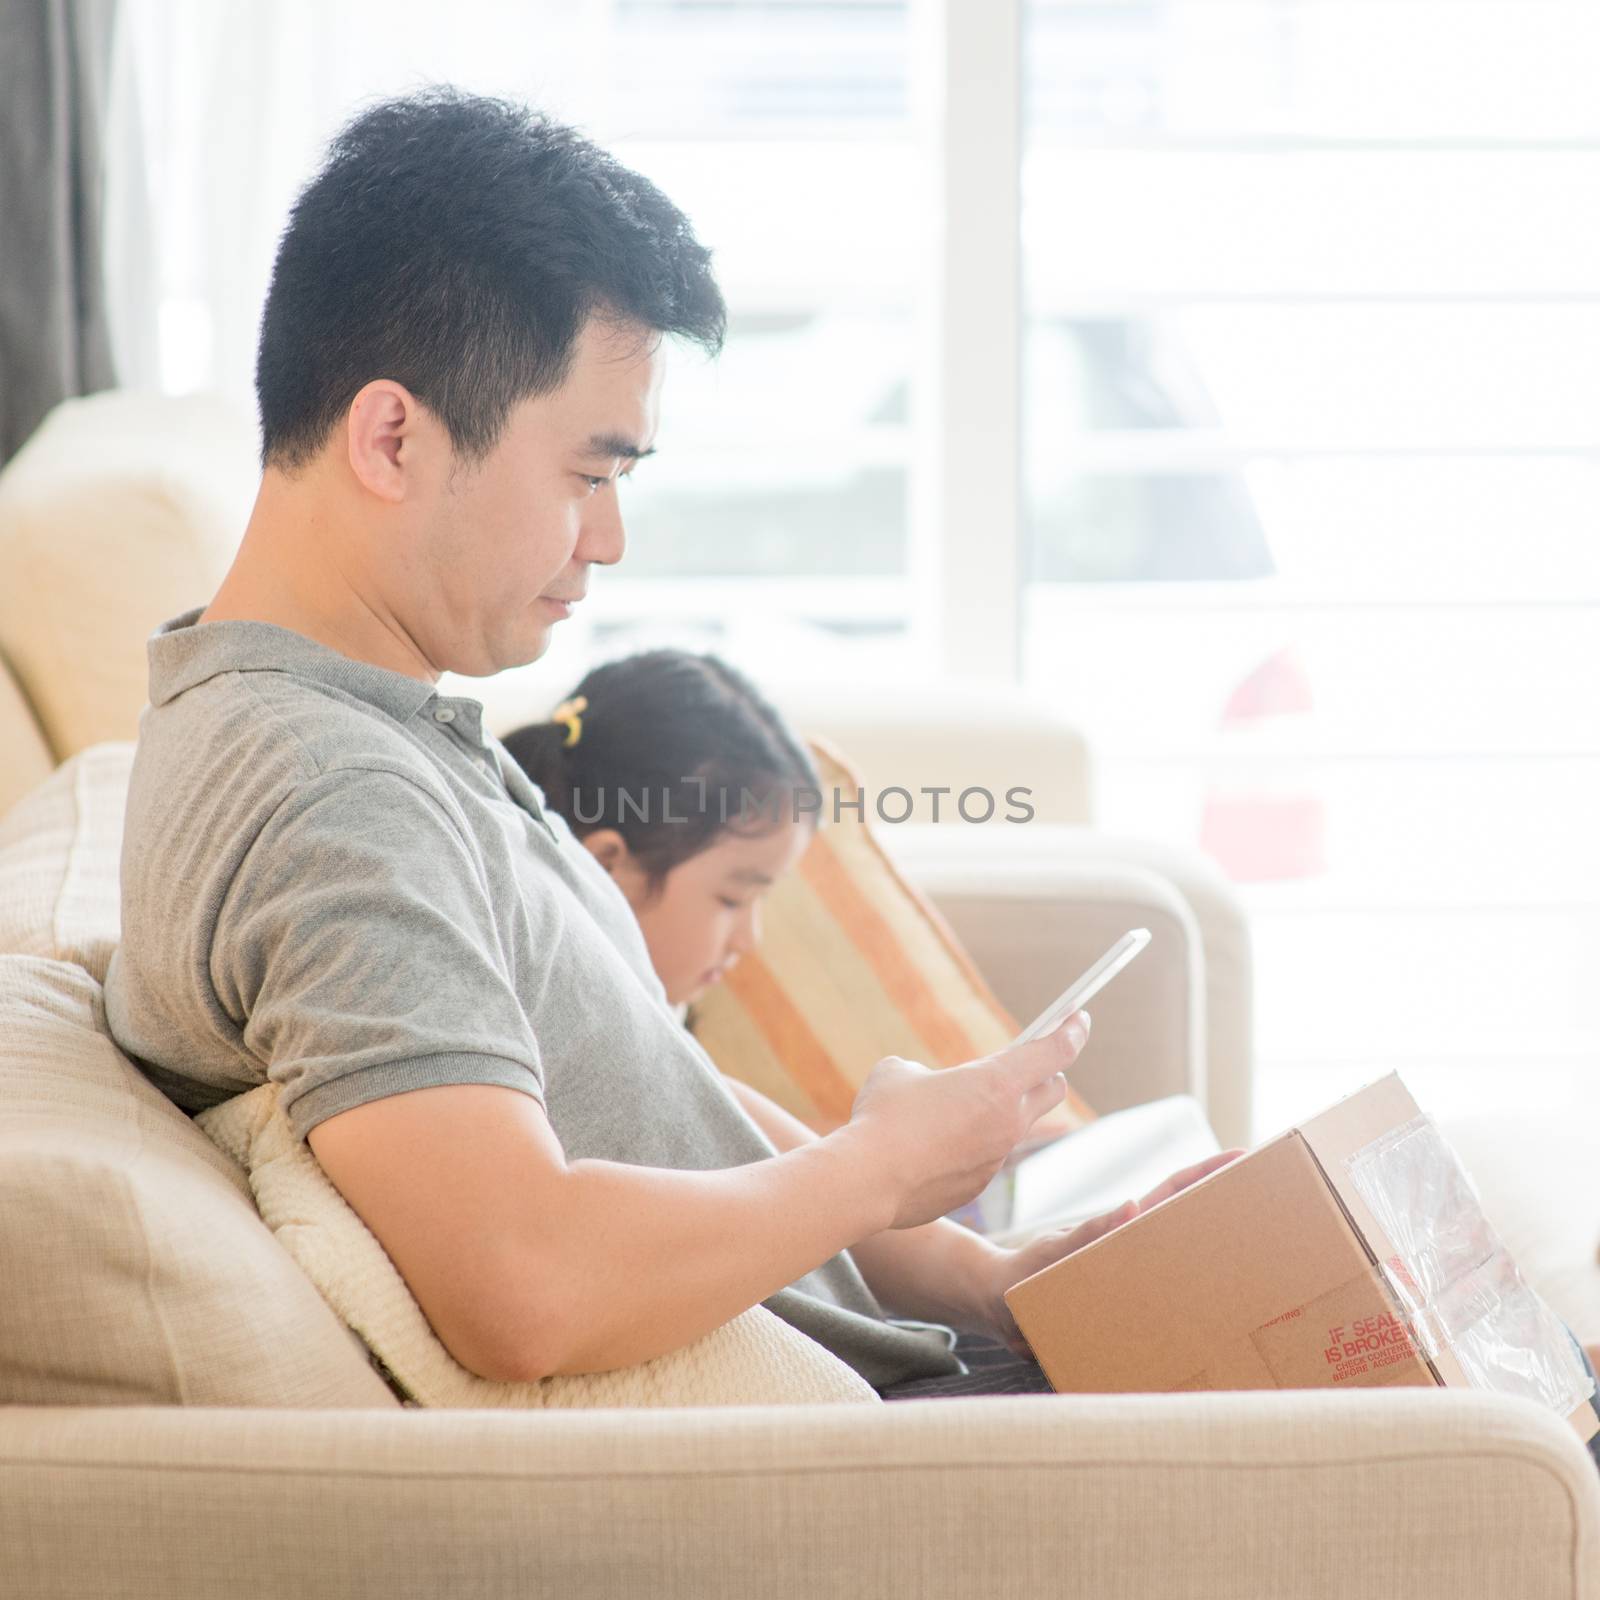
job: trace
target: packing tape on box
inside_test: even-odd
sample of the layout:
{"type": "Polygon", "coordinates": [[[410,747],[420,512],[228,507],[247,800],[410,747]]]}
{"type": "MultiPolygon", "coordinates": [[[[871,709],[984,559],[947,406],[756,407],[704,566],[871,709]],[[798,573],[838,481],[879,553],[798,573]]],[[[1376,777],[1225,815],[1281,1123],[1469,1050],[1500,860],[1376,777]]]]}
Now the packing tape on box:
{"type": "Polygon", "coordinates": [[[1448,1347],[1473,1386],[1533,1400],[1565,1417],[1596,1392],[1566,1326],[1526,1282],[1484,1214],[1474,1184],[1431,1119],[1423,1115],[1389,1131],[1345,1159],[1351,1181],[1397,1252],[1381,1264],[1419,1346],[1433,1359],[1448,1347]]]}

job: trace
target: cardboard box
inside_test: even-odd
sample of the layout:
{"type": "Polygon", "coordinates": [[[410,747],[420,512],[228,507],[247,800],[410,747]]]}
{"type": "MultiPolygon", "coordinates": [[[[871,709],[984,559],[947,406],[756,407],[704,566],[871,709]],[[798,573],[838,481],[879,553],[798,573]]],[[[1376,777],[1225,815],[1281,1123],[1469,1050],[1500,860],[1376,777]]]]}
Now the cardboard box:
{"type": "Polygon", "coordinates": [[[1600,1426],[1586,1395],[1591,1387],[1562,1325],[1525,1284],[1483,1218],[1470,1182],[1399,1080],[1390,1075],[1009,1290],[1006,1300],[1054,1388],[1065,1393],[1411,1386],[1477,1387],[1523,1394],[1565,1414],[1585,1440],[1600,1426]]]}

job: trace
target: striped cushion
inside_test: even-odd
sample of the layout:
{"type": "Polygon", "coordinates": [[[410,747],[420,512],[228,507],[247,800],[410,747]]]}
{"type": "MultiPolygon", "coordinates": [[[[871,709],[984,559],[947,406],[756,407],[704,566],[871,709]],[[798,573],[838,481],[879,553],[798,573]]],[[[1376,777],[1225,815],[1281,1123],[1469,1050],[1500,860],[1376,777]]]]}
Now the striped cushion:
{"type": "MultiPolygon", "coordinates": [[[[687,1023],[721,1070],[759,1090],[820,1132],[848,1121],[856,1092],[877,1059],[893,1054],[937,1068],[975,1059],[1005,1046],[1018,1030],[934,907],[899,874],[863,820],[847,810],[834,822],[831,796],[837,788],[853,800],[861,782],[836,752],[813,740],[827,817],[794,872],[774,887],[765,905],[761,945],[690,1009],[687,1023]]],[[[1077,1128],[1095,1115],[1070,1089],[1067,1100],[1036,1125],[1035,1136],[1077,1128]]]]}

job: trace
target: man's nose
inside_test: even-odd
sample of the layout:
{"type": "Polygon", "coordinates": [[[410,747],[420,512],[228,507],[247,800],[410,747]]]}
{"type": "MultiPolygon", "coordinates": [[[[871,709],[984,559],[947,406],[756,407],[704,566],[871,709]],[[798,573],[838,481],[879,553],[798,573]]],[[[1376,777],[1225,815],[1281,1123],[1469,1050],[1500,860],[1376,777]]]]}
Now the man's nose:
{"type": "Polygon", "coordinates": [[[586,561],[608,565],[620,562],[625,551],[626,540],[621,509],[615,483],[595,496],[585,508],[577,555],[586,561]]]}

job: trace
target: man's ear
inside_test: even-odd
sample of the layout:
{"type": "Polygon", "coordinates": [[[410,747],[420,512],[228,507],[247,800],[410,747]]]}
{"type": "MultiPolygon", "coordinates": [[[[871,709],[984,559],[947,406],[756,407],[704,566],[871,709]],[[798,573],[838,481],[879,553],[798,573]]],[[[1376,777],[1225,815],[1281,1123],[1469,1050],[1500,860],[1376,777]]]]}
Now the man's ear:
{"type": "Polygon", "coordinates": [[[380,499],[395,504],[404,499],[406,490],[406,468],[410,463],[406,445],[414,445],[414,434],[421,416],[418,403],[401,384],[382,378],[368,383],[355,397],[346,416],[347,455],[351,471],[365,489],[380,499]]]}

